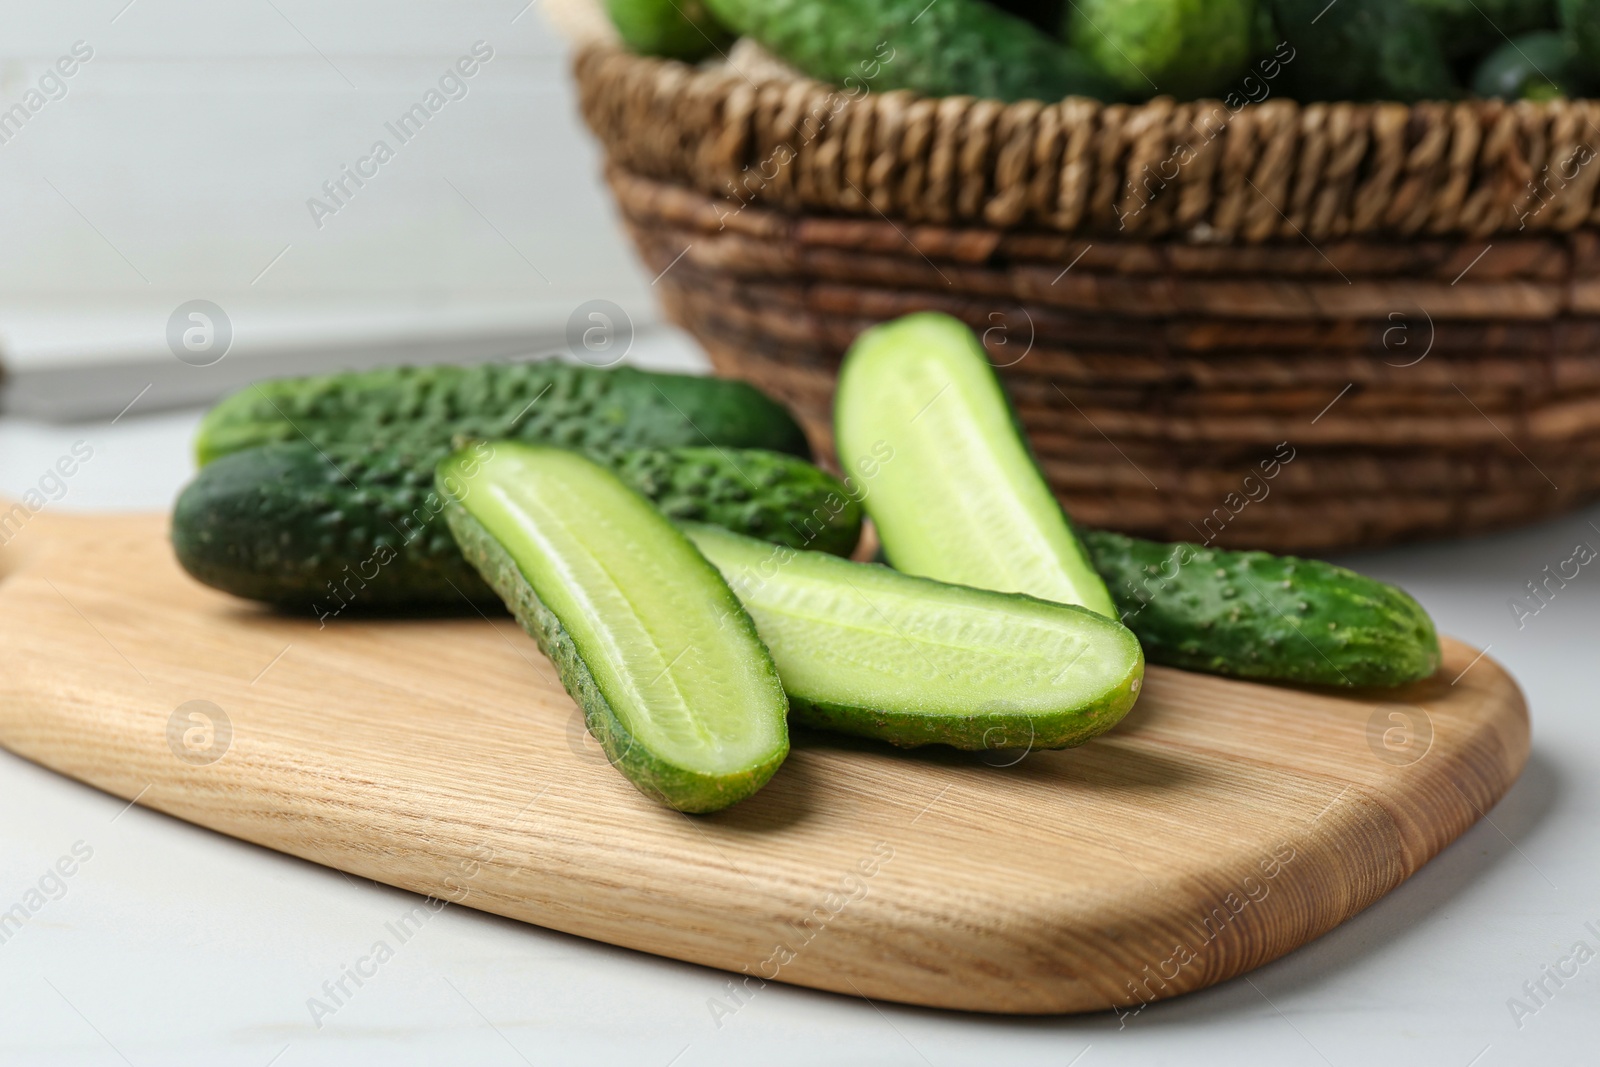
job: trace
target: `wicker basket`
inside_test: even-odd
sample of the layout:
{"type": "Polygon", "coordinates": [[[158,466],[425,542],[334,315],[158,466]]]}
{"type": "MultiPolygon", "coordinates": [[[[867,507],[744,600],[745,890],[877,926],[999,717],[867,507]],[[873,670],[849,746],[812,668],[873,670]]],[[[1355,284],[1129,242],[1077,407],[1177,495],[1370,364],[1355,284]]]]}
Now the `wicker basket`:
{"type": "Polygon", "coordinates": [[[719,372],[751,380],[793,405],[826,456],[834,375],[843,350],[865,326],[915,309],[943,309],[982,331],[1047,475],[1070,512],[1084,523],[1155,537],[1287,550],[1316,550],[1472,533],[1552,515],[1594,496],[1600,484],[1600,152],[1600,104],[1299,105],[1276,100],[1231,111],[1218,103],[1110,105],[1075,99],[1049,105],[836,90],[799,77],[684,66],[590,44],[575,60],[584,116],[608,153],[608,181],[669,314],[701,340],[719,372]]]}

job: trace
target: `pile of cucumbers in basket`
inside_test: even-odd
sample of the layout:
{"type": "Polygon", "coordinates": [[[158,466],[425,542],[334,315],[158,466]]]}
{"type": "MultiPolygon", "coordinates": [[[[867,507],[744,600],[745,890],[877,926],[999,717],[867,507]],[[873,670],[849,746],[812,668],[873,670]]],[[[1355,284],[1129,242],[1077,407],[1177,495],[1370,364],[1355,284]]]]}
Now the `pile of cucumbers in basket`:
{"type": "Polygon", "coordinates": [[[840,86],[850,95],[906,88],[928,96],[972,95],[1009,101],[1084,96],[1108,102],[1134,102],[1165,95],[1181,100],[1218,99],[1235,107],[1273,97],[1303,101],[1450,100],[1470,96],[1538,100],[1580,96],[1600,90],[1600,0],[930,0],[605,0],[623,42],[638,53],[692,61],[719,57],[743,36],[805,75],[840,86]]]}
{"type": "Polygon", "coordinates": [[[337,627],[387,612],[478,614],[505,605],[547,654],[614,766],[647,795],[684,812],[722,809],[761,788],[789,752],[788,721],[908,747],[937,743],[967,750],[1065,748],[1110,730],[1135,704],[1150,661],[1248,679],[1329,686],[1395,686],[1433,675],[1442,655],[1431,619],[1402,590],[1323,562],[1076,530],[1041,476],[980,341],[957,319],[923,312],[868,329],[849,350],[838,383],[834,427],[841,478],[810,464],[806,437],[785,408],[744,382],[546,361],[391,369],[264,382],[227,397],[202,420],[197,451],[202,468],[177,501],[171,532],[178,560],[199,582],[337,627]],[[853,562],[867,516],[876,530],[884,563],[853,562]]]}

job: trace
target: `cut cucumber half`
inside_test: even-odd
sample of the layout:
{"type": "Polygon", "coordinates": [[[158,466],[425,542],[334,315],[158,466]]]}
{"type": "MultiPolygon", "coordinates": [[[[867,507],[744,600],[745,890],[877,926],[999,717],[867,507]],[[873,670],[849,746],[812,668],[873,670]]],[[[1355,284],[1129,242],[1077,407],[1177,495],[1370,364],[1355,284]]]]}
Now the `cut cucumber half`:
{"type": "Polygon", "coordinates": [[[787,754],[786,700],[776,668],[745,611],[718,572],[649,502],[596,462],[561,449],[499,442],[464,448],[441,461],[436,474],[438,489],[449,502],[447,519],[465,555],[549,656],[613,765],[645,794],[678,811],[703,812],[724,808],[754,793],[772,776],[787,754]]]}
{"type": "Polygon", "coordinates": [[[685,525],[690,537],[739,595],[776,663],[796,720],[810,726],[880,739],[903,747],[940,743],[967,750],[1057,748],[1081,744],[1113,727],[1132,707],[1142,684],[1144,661],[1139,642],[1125,626],[1084,609],[1025,596],[950,585],[824,554],[773,545],[705,525],[685,525]]]}
{"type": "Polygon", "coordinates": [[[886,558],[897,570],[942,581],[1083,606],[1110,619],[1117,617],[1112,598],[1029,452],[999,381],[978,340],[964,324],[948,315],[920,312],[868,330],[851,347],[842,368],[837,391],[835,427],[840,464],[847,473],[862,478],[865,506],[877,528],[886,558]]]}

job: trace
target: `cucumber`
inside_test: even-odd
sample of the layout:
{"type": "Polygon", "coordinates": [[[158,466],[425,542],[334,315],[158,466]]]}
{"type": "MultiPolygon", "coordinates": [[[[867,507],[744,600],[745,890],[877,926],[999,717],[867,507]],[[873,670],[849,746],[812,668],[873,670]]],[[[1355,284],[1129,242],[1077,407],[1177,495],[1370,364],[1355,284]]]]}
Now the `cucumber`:
{"type": "Polygon", "coordinates": [[[1437,34],[1445,55],[1453,61],[1483,56],[1507,40],[1530,32],[1556,28],[1558,18],[1555,0],[1408,0],[1409,4],[1426,13],[1437,34]]]}
{"type": "Polygon", "coordinates": [[[1090,58],[1125,91],[1145,97],[1160,93],[1186,100],[1224,95],[1244,73],[1252,55],[1253,38],[1257,25],[1256,0],[1075,0],[1065,16],[1065,36],[1071,44],[1090,58]]]}
{"type": "Polygon", "coordinates": [[[1579,58],[1576,75],[1586,89],[1593,90],[1600,87],[1600,0],[1557,0],[1560,25],[1570,35],[1579,58]]]}
{"type": "Polygon", "coordinates": [[[1564,33],[1545,31],[1532,33],[1507,41],[1491,52],[1478,66],[1473,79],[1473,92],[1482,97],[1540,101],[1580,95],[1582,70],[1572,38],[1564,33]]]}
{"type": "MultiPolygon", "coordinates": [[[[364,610],[444,610],[499,602],[459,552],[442,514],[443,502],[433,491],[434,467],[450,450],[446,447],[331,445],[325,450],[301,441],[263,446],[222,457],[203,468],[179,497],[173,516],[172,539],[179,562],[199,581],[229,593],[327,617],[351,605],[364,610]]],[[[637,451],[605,458],[622,480],[652,500],[669,517],[709,522],[792,546],[848,555],[860,537],[861,507],[838,481],[797,457],[751,450],[685,448],[637,451]]]]}
{"type": "Polygon", "coordinates": [[[1421,606],[1398,588],[1324,562],[1258,552],[1223,551],[1186,543],[1162,544],[1105,532],[1085,531],[1084,538],[1098,569],[1108,582],[1122,620],[1136,633],[1151,662],[1244,678],[1342,686],[1394,686],[1432,676],[1442,660],[1434,624],[1421,606]]]}
{"type": "Polygon", "coordinates": [[[693,62],[724,49],[733,41],[732,35],[712,17],[701,0],[606,0],[605,8],[623,41],[633,52],[693,62]]]}
{"type": "Polygon", "coordinates": [[[752,39],[809,76],[843,86],[850,93],[907,89],[930,96],[969,95],[1012,101],[1031,97],[1050,102],[1074,95],[1110,100],[1120,97],[1118,88],[1086,58],[1026,22],[980,0],[757,0],[705,0],[715,16],[737,32],[752,39]]]}
{"type": "Polygon", "coordinates": [[[589,453],[704,445],[762,449],[810,457],[804,433],[783,407],[743,381],[648,372],[626,367],[610,370],[546,360],[535,362],[396,368],[269,381],[246,387],[221,401],[202,420],[195,449],[201,466],[224,454],[268,443],[304,439],[323,449],[342,443],[449,446],[456,438],[510,439],[575,448],[589,453]]]}
{"type": "Polygon", "coordinates": [[[1284,66],[1284,87],[1293,98],[1303,102],[1338,100],[1385,100],[1403,102],[1455,99],[1462,94],[1428,13],[1407,0],[1292,0],[1268,0],[1279,31],[1295,51],[1294,58],[1284,66]]]}
{"type": "Polygon", "coordinates": [[[552,661],[612,764],[646,796],[686,813],[719,810],[749,796],[767,782],[788,754],[787,703],[775,666],[745,611],[719,573],[651,503],[593,460],[563,449],[502,442],[462,449],[439,463],[436,479],[450,526],[465,555],[552,661]]]}
{"type": "Polygon", "coordinates": [[[1020,592],[1060,603],[1078,604],[1109,618],[1117,615],[1112,599],[1034,461],[982,346],[964,323],[941,313],[917,313],[865,331],[851,347],[841,370],[836,397],[835,426],[839,459],[844,470],[876,470],[866,488],[865,507],[876,524],[887,562],[900,571],[945,582],[1007,592],[1020,592]]]}
{"type": "Polygon", "coordinates": [[[1066,0],[986,0],[994,6],[1009,14],[1022,19],[1049,35],[1055,35],[1059,33],[1062,23],[1066,0]]]}
{"type": "Polygon", "coordinates": [[[865,332],[846,355],[836,398],[836,433],[842,466],[863,472],[866,507],[878,529],[886,560],[899,570],[943,581],[1079,604],[1130,626],[1152,662],[1249,678],[1337,685],[1393,686],[1432,674],[1441,655],[1432,622],[1420,606],[1401,590],[1318,561],[1140,541],[1107,533],[1089,533],[1080,541],[1034,465],[998,381],[977,340],[964,325],[943,315],[916,314],[865,332]]]}
{"type": "Polygon", "coordinates": [[[1113,727],[1130,710],[1142,685],[1144,659],[1136,637],[1122,625],[1087,610],[1028,597],[945,584],[823,554],[775,546],[707,526],[689,526],[689,537],[722,572],[742,601],[776,662],[795,719],[805,725],[873,738],[908,747],[937,743],[968,750],[1065,747],[1081,744],[1113,727]]]}
{"type": "Polygon", "coordinates": [[[750,449],[681,448],[666,450],[640,450],[624,454],[611,462],[615,472],[627,483],[645,495],[670,519],[708,523],[774,543],[841,556],[851,555],[860,540],[863,509],[847,487],[831,475],[798,457],[750,449]]]}

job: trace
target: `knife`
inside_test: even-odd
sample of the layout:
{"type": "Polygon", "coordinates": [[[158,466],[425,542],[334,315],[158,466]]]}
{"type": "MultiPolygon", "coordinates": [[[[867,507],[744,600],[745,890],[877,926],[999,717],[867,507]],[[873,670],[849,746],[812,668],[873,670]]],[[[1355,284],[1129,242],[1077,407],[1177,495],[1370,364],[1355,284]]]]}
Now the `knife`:
{"type": "Polygon", "coordinates": [[[412,339],[384,339],[287,346],[233,354],[209,366],[192,366],[173,357],[99,360],[68,365],[0,369],[0,415],[52,422],[80,422],[103,418],[118,419],[129,412],[147,413],[202,406],[255,381],[271,378],[367,369],[388,365],[447,363],[462,364],[566,355],[565,335],[558,329],[544,332],[491,333],[412,339]]]}

